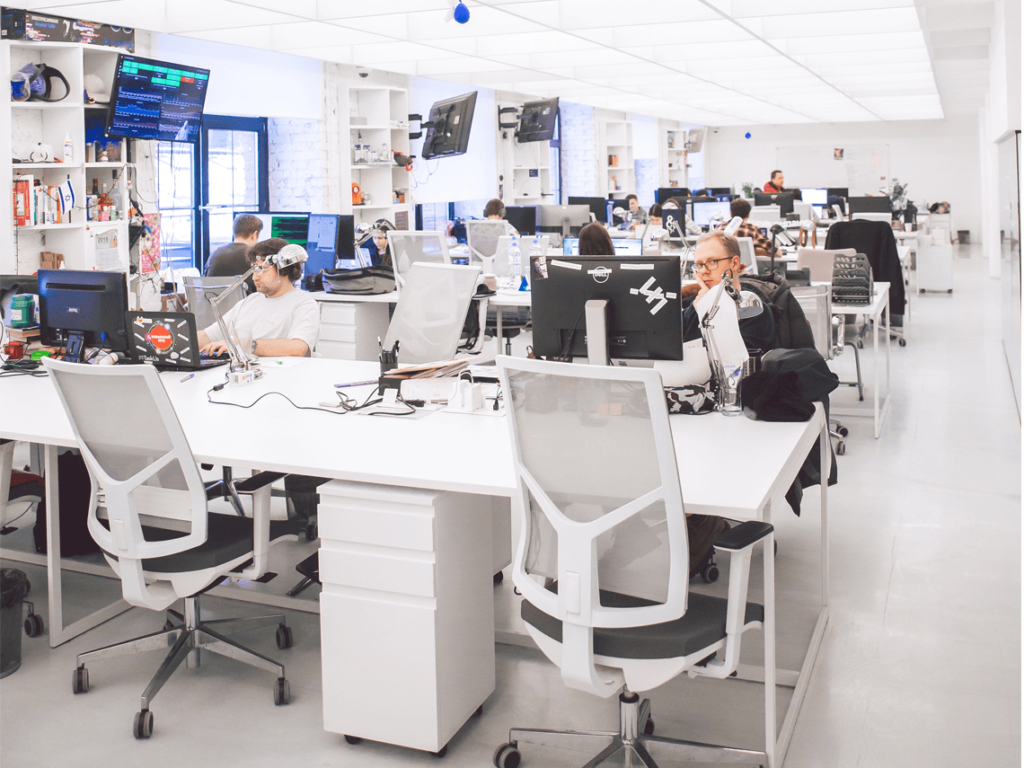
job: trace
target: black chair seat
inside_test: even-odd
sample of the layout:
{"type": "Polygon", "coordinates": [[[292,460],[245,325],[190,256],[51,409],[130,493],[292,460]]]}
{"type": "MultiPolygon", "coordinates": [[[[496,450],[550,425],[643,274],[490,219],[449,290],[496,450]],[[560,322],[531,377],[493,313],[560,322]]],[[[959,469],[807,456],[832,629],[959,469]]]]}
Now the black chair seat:
{"type": "MultiPolygon", "coordinates": [[[[182,553],[143,560],[143,570],[155,573],[179,573],[217,567],[253,552],[253,519],[247,518],[211,513],[208,520],[207,540],[200,546],[182,553]]],[[[146,541],[165,541],[185,536],[185,532],[151,526],[142,526],[146,541]]],[[[291,521],[270,521],[270,542],[288,535],[298,535],[298,525],[291,521]]],[[[101,524],[109,529],[108,520],[100,520],[101,524]]],[[[107,552],[115,559],[117,554],[107,552]]]]}
{"type": "MultiPolygon", "coordinates": [[[[640,659],[657,659],[681,657],[695,653],[726,637],[727,599],[712,597],[691,592],[688,596],[687,613],[679,619],[659,624],[626,628],[593,628],[594,654],[615,658],[640,659]]],[[[521,613],[523,620],[557,642],[562,642],[562,622],[542,611],[525,599],[522,604],[521,613]]],[[[656,604],[647,600],[602,590],[600,594],[601,605],[608,607],[636,607],[656,604]]],[[[747,602],[745,611],[744,624],[764,619],[763,605],[747,602]]],[[[557,594],[557,583],[547,588],[557,594]]]]}
{"type": "Polygon", "coordinates": [[[13,502],[32,499],[41,500],[45,494],[45,486],[42,478],[36,475],[20,472],[15,469],[12,473],[12,480],[8,495],[8,501],[13,502]]]}

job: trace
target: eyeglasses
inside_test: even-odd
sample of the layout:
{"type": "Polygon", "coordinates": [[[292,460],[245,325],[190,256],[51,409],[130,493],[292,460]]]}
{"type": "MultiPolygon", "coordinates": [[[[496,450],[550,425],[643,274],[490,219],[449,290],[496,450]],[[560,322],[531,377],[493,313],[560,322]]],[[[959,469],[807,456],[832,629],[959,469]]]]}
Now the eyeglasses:
{"type": "Polygon", "coordinates": [[[731,257],[723,257],[715,259],[709,259],[703,262],[693,262],[693,272],[703,272],[707,271],[709,272],[716,268],[719,262],[728,261],[735,257],[729,256],[731,257]]]}
{"type": "Polygon", "coordinates": [[[265,272],[275,267],[274,263],[262,262],[253,262],[254,271],[254,275],[261,275],[265,272]]]}

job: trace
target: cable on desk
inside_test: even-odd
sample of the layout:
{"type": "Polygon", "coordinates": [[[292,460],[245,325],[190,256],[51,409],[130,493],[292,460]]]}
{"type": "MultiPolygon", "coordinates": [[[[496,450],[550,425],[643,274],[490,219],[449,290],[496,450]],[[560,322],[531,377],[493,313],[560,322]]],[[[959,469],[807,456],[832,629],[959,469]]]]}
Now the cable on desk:
{"type": "Polygon", "coordinates": [[[340,411],[333,409],[314,406],[300,406],[295,403],[283,393],[275,391],[265,393],[252,402],[246,405],[227,401],[219,401],[212,398],[211,394],[216,391],[220,391],[228,383],[224,381],[224,384],[218,385],[208,390],[206,395],[209,403],[221,405],[227,405],[247,409],[251,408],[264,398],[273,395],[277,395],[285,399],[290,405],[299,410],[306,410],[319,411],[336,415],[343,415],[348,412],[345,410],[340,411]]]}
{"type": "Polygon", "coordinates": [[[6,377],[26,375],[36,377],[44,377],[48,376],[48,372],[42,368],[40,363],[36,361],[22,359],[17,361],[6,361],[0,370],[0,378],[6,377]]]}

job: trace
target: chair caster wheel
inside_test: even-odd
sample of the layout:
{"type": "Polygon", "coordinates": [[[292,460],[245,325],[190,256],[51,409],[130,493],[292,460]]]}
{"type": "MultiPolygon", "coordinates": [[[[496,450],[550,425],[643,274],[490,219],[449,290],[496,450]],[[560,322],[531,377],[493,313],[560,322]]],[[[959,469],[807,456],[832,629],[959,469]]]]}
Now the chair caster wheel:
{"type": "Polygon", "coordinates": [[[863,340],[859,339],[855,342],[857,348],[859,349],[863,349],[864,348],[864,344],[863,340]]]}
{"type": "Polygon", "coordinates": [[[645,735],[653,735],[655,731],[655,723],[653,719],[649,718],[645,724],[643,731],[645,735]]]}
{"type": "Polygon", "coordinates": [[[152,713],[149,709],[144,709],[135,714],[133,725],[133,734],[136,739],[149,739],[152,735],[154,724],[154,718],[152,713]]]}
{"type": "Polygon", "coordinates": [[[315,541],[318,537],[318,530],[317,523],[313,521],[307,523],[304,529],[305,536],[308,541],[315,541]]]}
{"type": "Polygon", "coordinates": [[[840,456],[845,455],[846,451],[844,442],[840,440],[837,443],[835,447],[835,453],[840,456]]]}
{"type": "Polygon", "coordinates": [[[40,615],[31,612],[26,618],[24,622],[24,630],[26,635],[31,638],[37,637],[43,634],[44,628],[44,624],[40,615]]]}
{"type": "Polygon", "coordinates": [[[904,338],[900,338],[898,342],[899,346],[902,347],[906,347],[907,342],[904,338]]]}
{"type": "Polygon", "coordinates": [[[837,429],[837,431],[841,437],[848,437],[849,433],[849,429],[845,427],[841,427],[837,429]]]}
{"type": "Polygon", "coordinates": [[[953,290],[952,287],[951,289],[947,289],[947,293],[950,294],[952,294],[953,290]]]}
{"type": "Polygon", "coordinates": [[[87,693],[89,690],[89,676],[87,668],[83,665],[74,669],[72,688],[74,694],[87,693]]]}
{"type": "Polygon", "coordinates": [[[347,743],[352,745],[356,745],[362,742],[363,738],[347,735],[345,735],[344,738],[347,743]]]}
{"type": "Polygon", "coordinates": [[[282,623],[278,628],[276,634],[276,639],[277,647],[282,650],[292,647],[293,643],[293,637],[291,629],[282,623]]]}
{"type": "Polygon", "coordinates": [[[274,702],[276,706],[282,706],[290,703],[290,686],[287,680],[283,677],[277,679],[274,689],[274,702]]]}
{"type": "Polygon", "coordinates": [[[493,576],[493,584],[499,584],[503,582],[503,572],[498,570],[493,576]]]}
{"type": "Polygon", "coordinates": [[[476,717],[481,717],[483,714],[483,706],[482,704],[474,711],[473,716],[476,717]]]}
{"type": "Polygon", "coordinates": [[[445,757],[447,753],[448,745],[446,744],[439,750],[430,754],[434,757],[439,759],[445,757]]]}
{"type": "Polygon", "coordinates": [[[493,763],[496,768],[517,768],[521,763],[521,755],[515,744],[505,743],[499,746],[494,754],[493,763]]]}
{"type": "Polygon", "coordinates": [[[718,579],[720,574],[719,568],[714,563],[710,563],[703,568],[700,573],[700,577],[703,582],[707,584],[715,583],[718,579]]]}

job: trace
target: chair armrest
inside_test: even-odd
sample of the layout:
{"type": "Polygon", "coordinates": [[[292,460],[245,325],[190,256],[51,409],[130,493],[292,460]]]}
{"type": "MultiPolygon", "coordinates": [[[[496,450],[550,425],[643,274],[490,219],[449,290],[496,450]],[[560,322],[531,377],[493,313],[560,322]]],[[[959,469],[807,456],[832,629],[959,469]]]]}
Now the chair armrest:
{"type": "Polygon", "coordinates": [[[284,477],[286,473],[268,472],[261,472],[253,476],[240,481],[235,481],[235,488],[238,493],[253,493],[262,488],[284,477]]]}
{"type": "Polygon", "coordinates": [[[724,532],[717,537],[713,544],[714,548],[729,551],[738,551],[750,546],[764,538],[773,531],[773,524],[757,521],[747,521],[724,532]]]}

